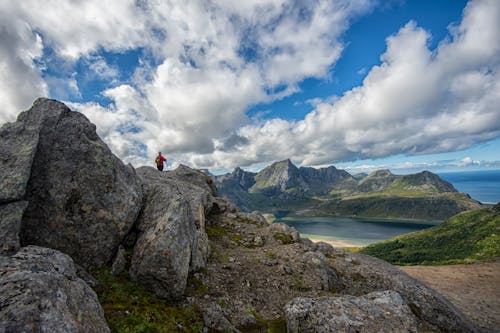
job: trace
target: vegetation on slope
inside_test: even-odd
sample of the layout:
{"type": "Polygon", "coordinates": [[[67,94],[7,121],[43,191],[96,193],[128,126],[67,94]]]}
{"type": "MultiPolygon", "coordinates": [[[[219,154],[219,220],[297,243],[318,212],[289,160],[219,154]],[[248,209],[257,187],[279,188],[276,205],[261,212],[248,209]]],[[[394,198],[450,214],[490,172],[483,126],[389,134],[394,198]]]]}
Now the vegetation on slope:
{"type": "Polygon", "coordinates": [[[97,277],[99,284],[96,289],[100,302],[104,310],[106,319],[112,332],[128,333],[137,332],[156,332],[160,333],[179,332],[202,332],[204,326],[201,310],[194,306],[175,306],[157,297],[152,293],[144,289],[142,286],[131,280],[127,272],[123,273],[118,276],[112,276],[107,269],[93,274],[97,277]]]}
{"type": "Polygon", "coordinates": [[[439,225],[428,229],[396,237],[392,239],[371,245],[364,248],[359,252],[380,258],[397,265],[410,265],[421,264],[425,265],[436,264],[451,264],[469,262],[480,260],[492,259],[500,256],[500,205],[497,204],[493,209],[484,209],[462,213],[451,218],[439,225]]]}

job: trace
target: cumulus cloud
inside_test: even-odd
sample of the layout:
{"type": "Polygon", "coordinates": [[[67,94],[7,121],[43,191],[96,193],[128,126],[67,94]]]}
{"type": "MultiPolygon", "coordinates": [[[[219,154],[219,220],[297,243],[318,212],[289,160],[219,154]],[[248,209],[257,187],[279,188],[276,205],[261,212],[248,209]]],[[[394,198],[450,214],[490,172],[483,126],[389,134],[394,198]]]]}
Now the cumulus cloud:
{"type": "Polygon", "coordinates": [[[441,42],[435,50],[428,49],[429,33],[411,21],[387,39],[387,49],[381,57],[381,64],[368,69],[362,85],[347,92],[342,96],[313,101],[314,110],[301,120],[249,118],[245,113],[252,105],[273,101],[297,92],[301,81],[308,77],[327,78],[329,69],[338,60],[343,48],[341,36],[348,28],[352,18],[371,11],[374,0],[340,1],[317,0],[193,1],[44,1],[25,1],[0,2],[0,13],[4,19],[0,24],[0,122],[12,119],[15,113],[29,105],[35,96],[49,94],[66,97],[71,107],[87,115],[97,126],[99,133],[117,155],[136,165],[149,164],[158,150],[166,151],[177,161],[199,167],[222,168],[254,165],[290,157],[298,164],[312,165],[401,154],[423,154],[459,150],[500,135],[500,62],[499,58],[500,4],[494,0],[471,1],[466,7],[461,24],[450,28],[452,38],[441,42]],[[100,93],[111,102],[106,107],[93,102],[75,102],[74,97],[79,97],[78,85],[72,73],[77,63],[86,65],[86,73],[111,83],[100,93]],[[135,49],[140,54],[139,65],[128,82],[119,82],[120,69],[109,65],[100,54],[102,50],[117,53],[135,49]],[[46,52],[53,57],[49,64],[64,64],[66,75],[57,78],[44,72],[46,52]]]}
{"type": "Polygon", "coordinates": [[[296,162],[307,165],[314,165],[367,158],[378,158],[402,153],[412,155],[444,152],[465,149],[477,143],[490,140],[500,135],[500,47],[500,2],[484,0],[470,2],[465,9],[461,24],[451,28],[453,39],[442,41],[435,51],[428,48],[429,33],[410,21],[396,34],[387,38],[387,49],[381,57],[381,64],[371,68],[362,85],[346,92],[342,97],[321,103],[301,121],[291,122],[278,119],[269,120],[259,125],[244,126],[237,133],[248,140],[249,144],[231,153],[215,152],[213,160],[245,165],[271,159],[276,160],[292,156],[296,162]]]}
{"type": "Polygon", "coordinates": [[[6,1],[0,4],[0,15],[2,19],[0,22],[0,124],[7,121],[13,121],[20,110],[27,109],[35,98],[41,95],[46,95],[48,91],[47,85],[41,78],[41,72],[34,62],[42,56],[43,48],[43,44],[42,39],[39,34],[33,32],[30,27],[26,22],[6,15],[6,1]]]}
{"type": "Polygon", "coordinates": [[[500,166],[500,161],[490,160],[476,160],[470,157],[465,157],[461,159],[451,159],[428,162],[417,162],[409,160],[398,163],[377,163],[353,165],[338,165],[338,167],[346,170],[352,174],[361,173],[370,173],[377,170],[385,169],[389,169],[393,172],[399,174],[415,173],[424,170],[428,170],[436,172],[457,171],[463,171],[474,170],[480,167],[483,169],[498,169],[500,166]]]}

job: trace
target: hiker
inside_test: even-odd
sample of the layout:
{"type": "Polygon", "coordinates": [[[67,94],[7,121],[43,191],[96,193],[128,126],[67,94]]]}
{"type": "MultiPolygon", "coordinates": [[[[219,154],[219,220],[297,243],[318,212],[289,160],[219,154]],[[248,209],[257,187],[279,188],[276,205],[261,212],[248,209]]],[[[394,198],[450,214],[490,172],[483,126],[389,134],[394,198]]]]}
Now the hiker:
{"type": "Polygon", "coordinates": [[[159,171],[163,171],[164,166],[164,162],[168,161],[167,160],[162,154],[163,153],[159,152],[157,157],[156,157],[155,161],[157,168],[159,171]]]}

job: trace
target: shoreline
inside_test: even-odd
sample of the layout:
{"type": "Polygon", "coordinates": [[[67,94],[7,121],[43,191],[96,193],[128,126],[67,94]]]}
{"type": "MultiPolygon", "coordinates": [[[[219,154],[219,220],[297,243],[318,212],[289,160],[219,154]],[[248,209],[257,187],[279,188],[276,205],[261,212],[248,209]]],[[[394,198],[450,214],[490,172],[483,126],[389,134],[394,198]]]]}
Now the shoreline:
{"type": "Polygon", "coordinates": [[[351,243],[348,241],[338,240],[331,238],[326,238],[325,236],[315,235],[308,235],[304,234],[303,237],[308,238],[315,243],[320,242],[328,243],[334,247],[339,248],[358,248],[363,247],[362,245],[351,243]]]}

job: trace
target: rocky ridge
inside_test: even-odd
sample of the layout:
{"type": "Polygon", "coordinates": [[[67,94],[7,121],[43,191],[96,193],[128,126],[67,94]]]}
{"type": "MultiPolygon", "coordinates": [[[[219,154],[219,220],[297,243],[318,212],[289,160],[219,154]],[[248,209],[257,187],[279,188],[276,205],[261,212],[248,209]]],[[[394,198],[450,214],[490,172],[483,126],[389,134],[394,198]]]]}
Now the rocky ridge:
{"type": "Polygon", "coordinates": [[[280,210],[300,215],[328,215],[427,220],[443,220],[465,210],[480,208],[481,204],[464,193],[460,193],[449,183],[429,171],[408,175],[396,175],[387,170],[378,170],[368,175],[354,176],[343,170],[337,169],[333,166],[318,169],[305,167],[298,168],[289,160],[276,162],[257,173],[249,173],[239,168],[229,174],[213,177],[222,196],[227,198],[244,210],[256,210],[280,214],[280,210]]]}
{"type": "MultiPolygon", "coordinates": [[[[180,307],[196,305],[203,314],[203,324],[196,331],[233,331],[250,332],[268,327],[269,323],[281,320],[291,332],[335,331],[352,325],[341,318],[354,318],[359,331],[369,330],[373,315],[383,310],[396,316],[394,327],[422,331],[450,331],[473,332],[477,329],[448,302],[436,292],[383,261],[365,255],[346,253],[323,243],[315,244],[301,237],[295,229],[279,224],[268,225],[259,213],[240,212],[229,202],[218,197],[213,181],[202,172],[183,166],[172,172],[161,173],[152,168],[134,169],[123,164],[96,135],[95,127],[82,115],[53,100],[37,99],[30,110],[21,113],[16,122],[4,125],[0,130],[0,213],[2,251],[0,257],[0,332],[107,332],[111,313],[126,321],[135,315],[126,308],[105,306],[106,321],[93,289],[98,287],[92,273],[109,278],[109,269],[121,280],[135,280],[137,285],[180,307]],[[323,307],[340,315],[338,321],[327,320],[323,307]],[[299,305],[303,311],[291,311],[299,305]]],[[[155,315],[148,315],[148,321],[154,320],[155,315]]],[[[177,332],[187,330],[177,325],[177,332]]]]}

